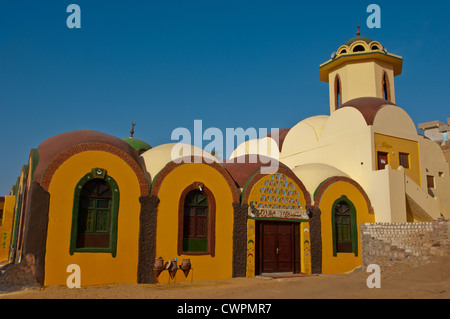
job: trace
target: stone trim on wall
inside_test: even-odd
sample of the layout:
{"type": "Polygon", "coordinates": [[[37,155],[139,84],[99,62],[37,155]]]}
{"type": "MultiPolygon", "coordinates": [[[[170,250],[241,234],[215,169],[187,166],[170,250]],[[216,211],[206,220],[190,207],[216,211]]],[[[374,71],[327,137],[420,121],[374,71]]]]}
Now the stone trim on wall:
{"type": "Polygon", "coordinates": [[[34,255],[35,273],[36,282],[42,285],[44,284],[45,274],[45,264],[46,246],[48,226],[50,195],[43,187],[36,182],[32,182],[30,188],[27,206],[25,216],[25,229],[23,241],[23,256],[34,255]]]}
{"type": "Polygon", "coordinates": [[[141,196],[139,199],[141,205],[141,209],[139,227],[138,267],[137,274],[137,283],[144,284],[155,283],[153,270],[156,252],[156,239],[157,217],[157,209],[159,201],[159,198],[152,196],[141,196]]]}
{"type": "Polygon", "coordinates": [[[248,205],[246,204],[241,205],[239,202],[233,202],[233,211],[234,215],[233,230],[233,250],[232,273],[232,277],[246,277],[247,257],[247,225],[248,205]]]}
{"type": "Polygon", "coordinates": [[[310,207],[309,210],[310,220],[309,218],[310,230],[311,256],[311,274],[322,274],[322,245],[321,222],[321,210],[317,207],[310,207]]]}

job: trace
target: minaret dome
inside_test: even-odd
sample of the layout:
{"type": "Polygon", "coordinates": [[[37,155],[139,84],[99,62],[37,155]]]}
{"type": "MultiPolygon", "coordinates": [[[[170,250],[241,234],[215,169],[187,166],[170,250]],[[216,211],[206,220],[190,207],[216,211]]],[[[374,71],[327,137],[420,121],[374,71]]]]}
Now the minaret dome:
{"type": "Polygon", "coordinates": [[[401,74],[403,61],[402,57],[387,52],[386,48],[379,43],[361,35],[358,27],[358,31],[356,36],[348,41],[332,54],[331,59],[320,66],[320,80],[329,83],[330,101],[330,114],[346,102],[353,99],[363,97],[378,97],[389,101],[395,104],[395,96],[394,77],[401,74]]]}

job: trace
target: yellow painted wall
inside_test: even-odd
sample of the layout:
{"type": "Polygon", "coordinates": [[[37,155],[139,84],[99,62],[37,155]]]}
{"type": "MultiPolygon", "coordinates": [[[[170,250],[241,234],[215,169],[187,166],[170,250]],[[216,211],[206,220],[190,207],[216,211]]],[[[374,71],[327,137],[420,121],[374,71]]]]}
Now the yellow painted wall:
{"type": "Polygon", "coordinates": [[[375,222],[374,215],[369,213],[366,201],[363,196],[356,187],[351,184],[346,182],[338,181],[327,188],[321,199],[319,207],[321,212],[322,256],[322,271],[324,274],[331,273],[346,273],[360,266],[361,264],[361,246],[359,232],[359,225],[365,223],[371,223],[375,222]],[[358,256],[352,253],[337,253],[336,257],[333,256],[332,221],[332,207],[335,201],[341,197],[344,194],[352,202],[356,209],[358,234],[358,256]]]}
{"type": "Polygon", "coordinates": [[[301,244],[300,242],[301,254],[301,272],[307,274],[311,274],[312,269],[311,256],[311,243],[310,230],[310,226],[309,222],[302,222],[300,225],[300,236],[301,244]]]}
{"type": "Polygon", "coordinates": [[[11,232],[14,213],[15,201],[15,196],[5,196],[5,201],[3,207],[3,214],[2,223],[0,226],[0,262],[7,261],[11,242],[11,232]]]}
{"type": "Polygon", "coordinates": [[[394,74],[394,70],[393,66],[387,63],[380,61],[376,61],[375,64],[375,68],[376,90],[376,96],[384,99],[383,80],[384,73],[386,72],[388,79],[389,84],[390,100],[392,102],[395,104],[396,100],[395,99],[395,95],[394,74]]]}
{"type": "Polygon", "coordinates": [[[335,78],[338,73],[341,81],[341,90],[342,104],[350,100],[361,97],[375,97],[384,98],[383,95],[382,81],[384,72],[386,72],[389,78],[391,98],[391,101],[395,103],[394,73],[392,65],[373,59],[365,61],[351,61],[339,66],[331,71],[329,74],[330,110],[330,115],[335,109],[335,78]]]}
{"type": "Polygon", "coordinates": [[[45,270],[45,285],[66,285],[67,277],[71,274],[66,272],[68,264],[78,264],[81,269],[81,286],[111,283],[137,283],[138,242],[140,205],[139,201],[140,189],[137,177],[131,168],[120,158],[110,153],[98,151],[87,151],[72,156],[57,169],[49,186],[50,198],[49,219],[46,251],[45,270]],[[73,201],[75,186],[82,177],[96,167],[107,169],[108,175],[115,179],[118,185],[120,194],[117,235],[117,254],[114,259],[110,253],[84,253],[76,252],[71,256],[69,252],[72,217],[73,201]]]}
{"type": "MultiPolygon", "coordinates": [[[[232,274],[233,219],[232,194],[229,186],[225,179],[217,170],[206,164],[193,163],[179,166],[172,171],[165,177],[158,194],[160,201],[158,207],[156,241],[156,257],[162,257],[165,262],[177,258],[179,266],[182,259],[190,259],[194,274],[193,280],[205,280],[231,278],[232,274]],[[180,196],[184,190],[195,182],[201,182],[214,194],[216,208],[215,223],[215,256],[207,255],[178,255],[177,249],[178,241],[178,210],[180,196]]],[[[168,272],[164,271],[158,276],[158,281],[164,283],[169,281],[168,272]]],[[[191,273],[186,279],[182,272],[178,270],[175,280],[180,281],[191,280],[191,273]]]]}
{"type": "Polygon", "coordinates": [[[409,159],[410,167],[404,170],[406,175],[407,175],[415,182],[421,187],[420,163],[418,142],[404,139],[375,133],[374,138],[375,151],[374,156],[375,156],[374,161],[375,165],[374,169],[376,169],[377,161],[377,152],[384,152],[388,153],[388,163],[393,169],[397,169],[399,166],[399,152],[410,154],[409,159]]]}

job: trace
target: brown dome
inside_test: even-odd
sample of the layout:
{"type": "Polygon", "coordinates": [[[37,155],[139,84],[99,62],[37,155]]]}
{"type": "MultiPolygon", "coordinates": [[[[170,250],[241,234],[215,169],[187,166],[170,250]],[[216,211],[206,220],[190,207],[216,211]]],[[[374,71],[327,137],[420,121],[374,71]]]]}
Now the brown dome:
{"type": "Polygon", "coordinates": [[[232,177],[239,188],[243,188],[250,178],[255,174],[260,172],[261,168],[265,167],[269,167],[272,165],[282,168],[289,169],[286,165],[273,158],[270,158],[266,156],[256,155],[256,162],[253,161],[255,160],[248,155],[233,158],[233,163],[223,163],[222,165],[229,173],[232,177]]]}
{"type": "Polygon", "coordinates": [[[360,98],[356,98],[346,102],[340,108],[348,107],[352,107],[360,111],[366,121],[367,125],[373,125],[374,120],[377,113],[380,109],[387,105],[396,105],[389,101],[380,98],[372,97],[362,97],[360,98]]]}
{"type": "Polygon", "coordinates": [[[138,153],[135,149],[126,142],[116,137],[100,132],[88,130],[78,130],[76,131],[68,132],[56,135],[47,139],[40,144],[38,148],[39,156],[39,161],[34,173],[34,181],[40,182],[42,175],[48,166],[48,165],[52,163],[58,155],[65,151],[78,145],[89,144],[102,144],[111,146],[121,150],[127,154],[139,164],[138,153]]]}
{"type": "MultiPolygon", "coordinates": [[[[290,128],[285,128],[277,130],[278,132],[278,140],[274,139],[277,142],[279,150],[280,151],[282,150],[282,146],[284,142],[285,138],[289,132],[290,130],[290,128]]],[[[266,137],[272,137],[273,133],[274,132],[270,132],[266,137]]]]}

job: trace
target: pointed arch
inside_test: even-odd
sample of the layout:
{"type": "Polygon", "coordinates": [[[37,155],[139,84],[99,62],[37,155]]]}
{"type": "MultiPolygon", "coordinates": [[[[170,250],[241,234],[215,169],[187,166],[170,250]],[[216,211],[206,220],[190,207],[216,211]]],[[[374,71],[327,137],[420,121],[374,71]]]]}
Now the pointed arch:
{"type": "Polygon", "coordinates": [[[333,256],[337,256],[337,253],[352,253],[358,256],[358,242],[357,219],[356,209],[353,203],[344,195],[343,195],[333,203],[331,215],[333,250],[333,256]]]}
{"type": "Polygon", "coordinates": [[[336,74],[334,85],[335,105],[335,110],[337,110],[342,104],[342,85],[341,80],[339,74],[336,74]]]}
{"type": "Polygon", "coordinates": [[[119,200],[119,190],[117,182],[111,176],[107,175],[107,170],[100,168],[94,168],[89,172],[75,186],[70,243],[69,253],[72,255],[76,252],[100,252],[110,253],[114,257],[116,256],[117,244],[117,235],[119,200]]]}
{"type": "Polygon", "coordinates": [[[388,101],[392,101],[391,100],[390,83],[389,78],[385,70],[383,73],[382,81],[383,97],[383,98],[388,101]]]}

